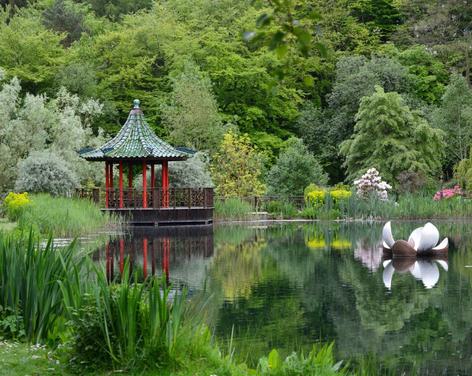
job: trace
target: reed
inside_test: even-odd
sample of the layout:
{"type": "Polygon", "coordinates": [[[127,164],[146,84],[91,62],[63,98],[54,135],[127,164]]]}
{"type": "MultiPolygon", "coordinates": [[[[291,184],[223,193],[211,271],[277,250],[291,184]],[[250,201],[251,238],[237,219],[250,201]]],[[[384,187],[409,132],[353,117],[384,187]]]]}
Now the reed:
{"type": "Polygon", "coordinates": [[[92,201],[75,198],[55,197],[45,194],[38,194],[31,197],[32,202],[27,209],[23,211],[18,219],[18,227],[20,230],[27,231],[32,227],[35,231],[46,236],[53,233],[57,237],[77,237],[98,230],[111,223],[118,222],[115,218],[101,212],[101,210],[92,201]]]}
{"type": "Polygon", "coordinates": [[[215,200],[215,204],[214,213],[216,219],[244,220],[249,218],[251,213],[253,210],[251,205],[242,199],[238,198],[228,198],[224,200],[215,200]]]}
{"type": "MultiPolygon", "coordinates": [[[[29,342],[42,343],[51,338],[52,334],[56,332],[56,324],[61,317],[64,311],[61,289],[58,281],[63,281],[67,279],[70,271],[75,269],[80,263],[74,258],[75,244],[63,249],[54,249],[51,240],[42,248],[31,232],[28,238],[0,234],[0,306],[2,310],[1,315],[6,316],[11,320],[16,320],[16,327],[29,342]]],[[[12,335],[16,333],[3,333],[12,335]]]]}
{"type": "Polygon", "coordinates": [[[115,367],[127,369],[134,368],[154,368],[167,364],[174,355],[174,351],[183,327],[182,323],[184,312],[185,291],[171,295],[171,288],[160,278],[150,277],[143,283],[138,283],[137,275],[130,275],[127,261],[119,283],[109,283],[102,267],[94,266],[96,281],[89,292],[84,295],[89,297],[79,302],[72,298],[74,288],[64,286],[70,311],[70,316],[73,320],[75,333],[73,347],[75,361],[95,367],[103,367],[112,363],[115,367]]]}

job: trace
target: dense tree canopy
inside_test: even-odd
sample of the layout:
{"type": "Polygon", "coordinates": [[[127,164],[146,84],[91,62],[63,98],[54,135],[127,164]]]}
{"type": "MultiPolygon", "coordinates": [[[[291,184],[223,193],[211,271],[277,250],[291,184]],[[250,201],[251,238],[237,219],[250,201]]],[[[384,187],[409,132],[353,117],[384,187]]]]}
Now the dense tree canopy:
{"type": "Polygon", "coordinates": [[[353,137],[341,144],[341,153],[346,156],[346,166],[349,179],[357,178],[367,169],[373,167],[377,169],[384,178],[391,182],[397,182],[400,174],[407,171],[420,172],[427,176],[436,177],[440,171],[443,146],[443,135],[441,131],[433,128],[417,113],[411,111],[397,92],[385,93],[381,87],[377,86],[374,95],[363,97],[359,110],[356,116],[356,124],[353,137]]]}
{"type": "MultiPolygon", "coordinates": [[[[170,0],[166,1],[37,0],[30,1],[0,1],[0,63],[6,82],[16,78],[20,86],[15,109],[34,97],[56,98],[63,87],[84,103],[92,99],[104,105],[89,126],[96,136],[101,128],[107,137],[114,135],[126,119],[132,99],[139,98],[148,121],[158,135],[173,143],[208,152],[210,160],[219,147],[224,133],[230,129],[245,134],[264,156],[265,170],[269,171],[289,138],[300,137],[328,174],[330,183],[337,183],[352,175],[352,155],[340,152],[339,145],[353,136],[361,99],[374,95],[376,84],[386,91],[399,93],[417,124],[427,121],[434,127],[444,130],[449,140],[444,159],[440,161],[444,175],[450,177],[454,163],[469,157],[472,104],[469,100],[471,46],[470,23],[472,15],[468,2],[453,0],[445,2],[386,0],[293,1],[289,2],[255,1],[170,0]]],[[[13,186],[12,166],[9,161],[1,174],[11,171],[2,186],[13,186]]],[[[436,166],[439,160],[435,156],[426,164],[436,166]]],[[[1,148],[17,146],[3,142],[1,148]]],[[[423,166],[424,158],[412,164],[423,166]]],[[[15,112],[8,119],[21,116],[15,112]]]]}

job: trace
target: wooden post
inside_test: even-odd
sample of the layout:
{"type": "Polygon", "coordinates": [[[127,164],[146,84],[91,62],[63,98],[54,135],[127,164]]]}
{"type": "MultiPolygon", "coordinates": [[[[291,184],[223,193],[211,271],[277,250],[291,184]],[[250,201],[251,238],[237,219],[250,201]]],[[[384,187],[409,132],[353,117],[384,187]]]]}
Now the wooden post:
{"type": "Polygon", "coordinates": [[[151,163],[151,190],[154,190],[155,186],[155,164],[153,163],[151,163]]]}
{"type": "Polygon", "coordinates": [[[163,195],[162,206],[164,207],[168,207],[169,205],[169,189],[168,168],[168,161],[163,161],[162,164],[162,187],[163,195]]]}
{"type": "MultiPolygon", "coordinates": [[[[128,207],[131,207],[132,198],[133,188],[133,163],[131,162],[129,162],[128,167],[129,171],[128,172],[128,207]]],[[[133,203],[133,207],[135,206],[133,203]]]]}
{"type": "Polygon", "coordinates": [[[105,178],[106,182],[105,189],[105,207],[108,208],[109,206],[109,165],[107,161],[105,163],[105,178]]]}
{"type": "Polygon", "coordinates": [[[142,171],[143,177],[143,204],[143,208],[147,208],[147,174],[146,163],[147,162],[143,161],[142,165],[143,173],[142,171]]]}
{"type": "Polygon", "coordinates": [[[123,208],[123,164],[121,160],[119,162],[119,207],[122,208],[123,208]]]}
{"type": "Polygon", "coordinates": [[[110,162],[109,165],[109,171],[110,169],[109,176],[109,183],[110,195],[110,199],[113,207],[116,207],[114,200],[115,200],[114,190],[114,186],[113,167],[113,162],[110,162]]]}

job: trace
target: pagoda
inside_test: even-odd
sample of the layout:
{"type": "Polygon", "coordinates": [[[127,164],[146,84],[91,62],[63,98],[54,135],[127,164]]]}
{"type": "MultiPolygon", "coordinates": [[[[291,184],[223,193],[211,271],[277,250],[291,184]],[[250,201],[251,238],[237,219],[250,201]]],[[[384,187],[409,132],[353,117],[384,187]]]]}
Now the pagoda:
{"type": "Polygon", "coordinates": [[[153,224],[181,222],[186,223],[201,222],[200,219],[207,223],[211,222],[213,206],[213,190],[209,188],[169,188],[169,161],[184,161],[190,156],[187,152],[175,148],[158,137],[147,124],[140,106],[140,101],[135,99],[127,120],[116,136],[99,148],[82,152],[81,157],[89,161],[105,161],[105,210],[113,210],[131,217],[130,221],[139,224],[153,224]],[[139,169],[142,173],[142,189],[135,189],[133,185],[133,171],[139,169]],[[156,188],[156,179],[155,168],[156,164],[161,164],[161,186],[156,188]],[[115,188],[114,166],[118,166],[118,184],[115,188]],[[124,169],[127,169],[127,189],[124,188],[124,169]],[[148,169],[150,169],[150,188],[148,184],[148,169]],[[163,208],[167,212],[163,216],[163,208]],[[200,213],[203,208],[205,213],[200,213]],[[207,209],[212,209],[210,214],[207,209]]]}

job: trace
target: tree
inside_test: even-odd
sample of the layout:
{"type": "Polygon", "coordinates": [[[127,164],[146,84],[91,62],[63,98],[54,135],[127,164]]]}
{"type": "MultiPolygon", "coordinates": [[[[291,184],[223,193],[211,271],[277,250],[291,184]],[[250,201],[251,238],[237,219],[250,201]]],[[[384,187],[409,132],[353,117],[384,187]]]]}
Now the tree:
{"type": "Polygon", "coordinates": [[[79,40],[82,34],[86,29],[84,25],[84,11],[80,9],[77,5],[63,0],[55,0],[54,3],[43,12],[43,24],[49,29],[61,33],[65,33],[66,35],[62,42],[64,46],[68,47],[75,41],[79,40]]]}
{"type": "Polygon", "coordinates": [[[46,29],[42,24],[40,20],[26,12],[24,15],[20,12],[6,22],[6,11],[0,10],[0,49],[0,66],[2,66],[10,77],[16,76],[22,81],[23,85],[28,91],[33,93],[41,91],[40,88],[44,88],[49,85],[63,61],[64,57],[64,51],[60,43],[64,36],[46,29]]]}
{"type": "Polygon", "coordinates": [[[391,33],[395,31],[398,26],[403,22],[403,17],[393,0],[356,0],[351,7],[352,14],[361,22],[365,23],[370,27],[372,31],[380,34],[383,41],[386,41],[391,33]]]}
{"type": "Polygon", "coordinates": [[[369,168],[375,167],[386,180],[395,184],[400,173],[407,171],[421,172],[428,177],[436,177],[440,171],[442,157],[444,149],[443,132],[430,126],[417,112],[413,112],[405,105],[401,96],[395,92],[385,93],[381,87],[377,86],[374,94],[363,98],[357,115],[354,135],[348,140],[343,142],[340,147],[340,151],[346,158],[345,165],[347,169],[348,179],[352,180],[369,168]]]}
{"type": "Polygon", "coordinates": [[[443,63],[433,56],[432,52],[427,50],[424,46],[417,45],[403,51],[399,54],[398,59],[403,66],[407,67],[410,74],[412,90],[414,95],[429,104],[437,104],[440,100],[444,92],[448,79],[448,73],[446,68],[443,63]]]}
{"type": "MultiPolygon", "coordinates": [[[[169,182],[171,187],[181,188],[196,187],[200,187],[204,188],[209,187],[213,187],[213,183],[210,175],[207,156],[201,152],[197,152],[185,161],[175,161],[169,163],[169,182]]],[[[160,177],[161,165],[156,165],[156,175],[159,180],[160,177]]],[[[140,179],[136,179],[136,183],[141,187],[142,178],[140,179]]],[[[150,174],[148,174],[149,184],[150,186],[150,174]]]]}
{"type": "Polygon", "coordinates": [[[225,135],[218,151],[213,157],[210,169],[213,180],[216,187],[216,194],[227,197],[237,197],[258,196],[264,193],[266,189],[262,181],[262,174],[263,162],[261,156],[252,145],[248,135],[238,135],[231,130],[225,135]]]}
{"type": "Polygon", "coordinates": [[[332,125],[332,119],[333,117],[331,109],[322,109],[317,107],[312,103],[308,102],[303,107],[297,120],[298,132],[303,140],[310,153],[316,156],[324,170],[328,173],[330,182],[335,183],[342,181],[344,178],[341,167],[343,160],[338,151],[339,145],[344,139],[340,138],[340,135],[332,125]]]}
{"type": "Polygon", "coordinates": [[[450,173],[454,164],[461,160],[465,159],[472,143],[472,91],[468,86],[464,78],[457,74],[453,74],[442,98],[442,102],[439,108],[434,112],[432,117],[434,126],[445,131],[447,140],[446,153],[444,164],[446,170],[450,173]]]}
{"type": "Polygon", "coordinates": [[[408,70],[397,61],[391,58],[385,57],[374,57],[369,60],[361,56],[349,56],[339,60],[336,66],[336,78],[334,83],[332,92],[328,98],[329,107],[333,110],[333,114],[332,125],[338,135],[337,139],[344,140],[350,137],[354,128],[355,116],[358,111],[360,101],[362,97],[373,94],[375,85],[379,85],[387,91],[406,92],[408,85],[408,70]]]}
{"type": "Polygon", "coordinates": [[[78,185],[78,181],[77,177],[65,161],[56,154],[48,151],[41,152],[33,152],[24,160],[19,163],[18,176],[15,185],[15,190],[20,192],[43,193],[49,193],[53,195],[63,195],[71,192],[78,185]]]}
{"type": "Polygon", "coordinates": [[[198,150],[214,152],[218,147],[225,132],[220,115],[218,111],[218,105],[213,95],[211,82],[206,76],[199,71],[198,67],[188,62],[179,76],[173,80],[173,91],[171,95],[170,104],[164,106],[162,115],[164,125],[167,129],[173,142],[178,145],[187,146],[198,150]]]}
{"type": "Polygon", "coordinates": [[[19,161],[27,158],[32,152],[50,150],[67,162],[70,167],[78,176],[81,182],[92,179],[98,182],[102,177],[103,173],[100,166],[89,163],[79,157],[78,151],[85,146],[100,146],[104,141],[100,131],[98,136],[93,134],[91,126],[92,120],[101,113],[101,104],[94,100],[81,100],[75,95],[71,95],[64,89],[60,90],[52,100],[43,95],[26,94],[23,100],[21,94],[21,87],[18,79],[14,78],[2,86],[0,90],[0,150],[2,157],[2,167],[0,171],[0,190],[6,190],[12,188],[17,177],[17,165],[19,161]]]}
{"type": "Polygon", "coordinates": [[[308,150],[301,139],[291,138],[286,142],[286,149],[280,154],[275,163],[270,170],[267,177],[268,191],[272,194],[287,196],[294,195],[303,195],[304,188],[311,183],[322,186],[327,184],[327,176],[318,161],[308,150]]]}

